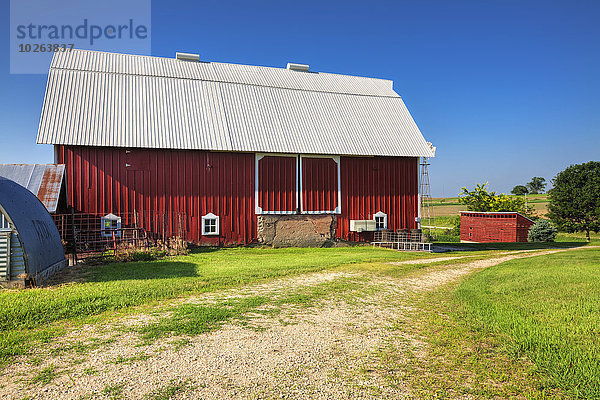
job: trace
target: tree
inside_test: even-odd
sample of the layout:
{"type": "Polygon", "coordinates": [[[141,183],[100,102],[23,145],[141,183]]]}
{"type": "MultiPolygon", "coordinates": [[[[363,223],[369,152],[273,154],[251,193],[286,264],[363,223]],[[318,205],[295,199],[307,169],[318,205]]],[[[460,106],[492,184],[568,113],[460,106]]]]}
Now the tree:
{"type": "Polygon", "coordinates": [[[535,224],[530,227],[528,234],[528,242],[547,242],[554,241],[556,237],[557,233],[556,228],[551,225],[549,221],[544,219],[539,219],[535,224]]]}
{"type": "Polygon", "coordinates": [[[545,189],[546,185],[545,178],[541,177],[533,177],[531,181],[530,182],[526,184],[529,193],[534,194],[543,193],[545,189]]]}
{"type": "Polygon", "coordinates": [[[585,231],[588,243],[590,239],[590,231],[600,232],[600,162],[591,161],[583,164],[573,165],[558,173],[552,181],[553,187],[549,192],[548,216],[560,230],[568,232],[585,231]]]}
{"type": "Polygon", "coordinates": [[[528,215],[525,205],[524,199],[519,197],[513,197],[503,194],[498,195],[494,192],[488,192],[486,188],[487,183],[483,184],[476,184],[475,189],[471,192],[464,187],[461,189],[462,191],[459,195],[459,203],[467,205],[467,209],[471,211],[490,212],[518,212],[524,215],[528,215]]]}
{"type": "Polygon", "coordinates": [[[524,195],[528,193],[530,193],[529,192],[526,186],[522,185],[516,185],[511,191],[512,194],[515,195],[524,195]]]}

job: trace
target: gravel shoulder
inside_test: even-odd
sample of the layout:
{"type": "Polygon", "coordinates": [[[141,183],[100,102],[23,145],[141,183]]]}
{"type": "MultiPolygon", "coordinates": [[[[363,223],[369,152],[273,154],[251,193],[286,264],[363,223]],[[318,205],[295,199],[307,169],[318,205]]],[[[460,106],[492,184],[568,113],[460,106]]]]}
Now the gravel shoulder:
{"type": "MultiPolygon", "coordinates": [[[[355,282],[347,292],[337,291],[306,305],[289,304],[281,305],[278,314],[249,314],[247,319],[228,321],[216,330],[195,336],[172,336],[148,342],[141,341],[139,335],[128,328],[144,325],[164,316],[157,305],[157,311],[130,316],[106,326],[89,325],[75,329],[57,343],[51,343],[36,354],[24,357],[4,370],[0,388],[0,399],[40,399],[126,398],[131,399],[155,398],[192,399],[268,399],[272,398],[323,399],[411,398],[411,393],[406,381],[400,378],[390,379],[390,373],[379,368],[377,354],[384,348],[393,344],[397,350],[418,353],[423,344],[411,335],[387,328],[405,319],[412,306],[411,298],[417,293],[434,289],[475,271],[513,259],[555,253],[564,249],[506,254],[490,259],[470,261],[467,255],[464,263],[431,266],[404,278],[397,278],[335,271],[310,274],[237,289],[184,298],[170,304],[210,304],[257,295],[276,298],[292,291],[301,293],[318,286],[334,283],[355,282]]],[[[442,261],[438,258],[418,261],[423,264],[442,261]]],[[[458,257],[448,257],[444,260],[454,260],[458,257]]]]}

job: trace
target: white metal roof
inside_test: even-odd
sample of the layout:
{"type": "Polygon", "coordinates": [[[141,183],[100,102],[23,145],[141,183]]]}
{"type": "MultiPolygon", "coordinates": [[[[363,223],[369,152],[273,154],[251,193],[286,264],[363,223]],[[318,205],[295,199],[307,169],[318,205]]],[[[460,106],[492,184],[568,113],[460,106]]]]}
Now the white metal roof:
{"type": "Polygon", "coordinates": [[[78,50],[56,53],[52,61],[37,139],[37,143],[76,145],[182,149],[319,154],[406,156],[434,156],[433,151],[424,139],[401,98],[392,90],[392,82],[387,80],[323,73],[291,71],[287,69],[217,63],[194,62],[163,58],[78,50]]]}

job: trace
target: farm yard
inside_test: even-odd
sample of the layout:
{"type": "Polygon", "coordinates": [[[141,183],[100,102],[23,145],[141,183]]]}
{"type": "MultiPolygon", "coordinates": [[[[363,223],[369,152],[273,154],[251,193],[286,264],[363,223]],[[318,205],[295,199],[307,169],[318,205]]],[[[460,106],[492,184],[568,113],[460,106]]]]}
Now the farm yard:
{"type": "Polygon", "coordinates": [[[190,398],[596,398],[600,396],[600,365],[597,316],[600,292],[598,236],[588,245],[580,238],[562,235],[555,244],[531,244],[473,245],[452,253],[408,253],[362,246],[325,249],[208,248],[196,250],[188,255],[154,261],[81,266],[61,272],[46,287],[27,290],[0,291],[1,354],[3,379],[0,388],[0,398],[141,398],[149,399],[190,398]]]}
{"type": "Polygon", "coordinates": [[[409,399],[495,400],[600,399],[600,143],[598,139],[600,2],[444,2],[347,2],[314,6],[305,2],[168,2],[161,0],[126,2],[54,2],[51,8],[31,0],[5,1],[5,66],[2,80],[0,195],[0,400],[69,400],[296,399],[300,400],[409,399]]]}

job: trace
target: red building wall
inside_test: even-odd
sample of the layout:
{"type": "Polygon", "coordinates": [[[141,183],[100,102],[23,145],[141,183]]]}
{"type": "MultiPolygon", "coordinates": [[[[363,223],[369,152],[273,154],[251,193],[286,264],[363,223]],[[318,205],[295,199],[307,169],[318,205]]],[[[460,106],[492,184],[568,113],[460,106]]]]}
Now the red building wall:
{"type": "MultiPolygon", "coordinates": [[[[58,162],[66,164],[66,173],[69,204],[79,211],[100,215],[111,213],[124,217],[124,223],[129,224],[134,209],[140,214],[140,225],[152,229],[162,229],[156,226],[156,214],[176,215],[185,214],[185,226],[186,238],[191,241],[199,241],[201,237],[201,216],[211,212],[220,217],[221,237],[202,237],[202,241],[217,244],[242,244],[252,242],[256,237],[256,216],[254,210],[254,175],[255,161],[254,154],[176,150],[155,150],[91,147],[58,146],[58,162]]],[[[172,231],[178,228],[171,226],[166,229],[172,231]]]]}
{"type": "Polygon", "coordinates": [[[484,243],[489,242],[527,242],[527,237],[529,229],[533,222],[517,213],[461,213],[461,232],[460,236],[461,240],[484,243]]]}
{"type": "MultiPolygon", "coordinates": [[[[139,216],[138,223],[148,229],[159,229],[155,215],[184,215],[185,237],[191,241],[218,244],[246,244],[255,241],[257,236],[257,217],[255,211],[255,154],[178,150],[132,149],[101,147],[57,146],[57,163],[65,163],[69,203],[78,211],[99,215],[111,213],[124,217],[126,223],[135,210],[139,216]],[[221,237],[201,236],[201,216],[210,212],[220,217],[221,237]]],[[[388,215],[388,229],[414,228],[418,202],[417,159],[393,157],[340,157],[341,197],[341,214],[337,216],[336,236],[348,240],[369,240],[369,233],[357,234],[349,231],[349,219],[370,219],[380,210],[388,215]]],[[[265,156],[259,162],[259,205],[266,211],[295,211],[295,157],[265,156]]],[[[310,158],[302,158],[307,178],[303,178],[305,210],[309,211],[325,207],[334,209],[339,200],[332,191],[338,180],[333,159],[324,157],[305,162],[310,158]]]]}
{"type": "Polygon", "coordinates": [[[341,157],[341,184],[342,200],[341,215],[338,216],[336,236],[348,240],[371,240],[372,233],[357,233],[349,231],[350,219],[372,219],[374,214],[381,211],[388,215],[388,229],[411,229],[416,228],[415,218],[418,214],[418,167],[417,158],[379,157],[341,157]]]}

